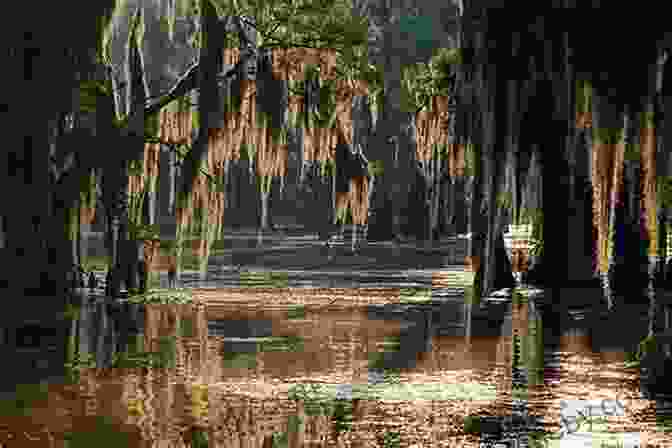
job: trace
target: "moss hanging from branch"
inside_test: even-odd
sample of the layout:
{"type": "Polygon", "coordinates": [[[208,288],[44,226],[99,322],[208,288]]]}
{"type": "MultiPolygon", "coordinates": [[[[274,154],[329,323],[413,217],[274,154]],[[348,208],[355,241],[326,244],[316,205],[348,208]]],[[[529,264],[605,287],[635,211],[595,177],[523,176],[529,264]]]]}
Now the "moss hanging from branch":
{"type": "MultiPolygon", "coordinates": [[[[346,223],[350,217],[353,224],[360,225],[364,225],[367,223],[370,204],[369,202],[370,198],[369,191],[369,177],[365,176],[356,176],[349,179],[348,191],[335,191],[335,214],[337,223],[346,223]]],[[[335,175],[336,164],[328,161],[325,165],[329,168],[332,175],[335,175]]]]}
{"type": "Polygon", "coordinates": [[[99,177],[97,175],[95,170],[91,170],[90,175],[84,178],[80,194],[79,206],[80,214],[80,219],[83,224],[89,225],[94,221],[97,204],[98,194],[98,185],[99,177]]]}
{"type": "Polygon", "coordinates": [[[597,257],[597,272],[604,273],[608,271],[610,257],[613,250],[613,229],[609,229],[611,201],[616,201],[622,187],[623,164],[625,153],[625,143],[623,139],[622,129],[593,129],[594,137],[591,155],[592,161],[592,170],[591,177],[593,188],[593,224],[598,230],[597,257]]]}
{"type": "Polygon", "coordinates": [[[642,193],[641,206],[644,224],[647,234],[649,246],[648,251],[648,257],[654,257],[658,256],[658,244],[657,199],[656,152],[656,137],[652,117],[643,113],[640,141],[641,143],[640,150],[642,173],[642,184],[641,189],[642,193]]]}
{"type": "Polygon", "coordinates": [[[431,98],[433,99],[429,103],[430,106],[428,110],[421,110],[415,114],[416,134],[416,156],[418,161],[427,161],[432,159],[436,151],[436,146],[442,146],[448,148],[449,142],[449,136],[447,131],[449,118],[448,105],[449,97],[445,96],[431,98]]]}
{"type": "Polygon", "coordinates": [[[576,127],[579,129],[588,129],[592,128],[592,87],[589,81],[585,81],[577,80],[576,97],[576,127]]]}

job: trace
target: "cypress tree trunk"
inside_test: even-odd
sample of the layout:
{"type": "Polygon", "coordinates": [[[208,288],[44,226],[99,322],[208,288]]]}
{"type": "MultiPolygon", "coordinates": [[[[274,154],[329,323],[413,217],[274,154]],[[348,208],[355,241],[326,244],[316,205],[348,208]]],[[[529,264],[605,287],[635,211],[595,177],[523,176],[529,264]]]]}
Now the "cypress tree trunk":
{"type": "Polygon", "coordinates": [[[499,187],[499,159],[497,152],[500,143],[498,129],[501,114],[497,113],[497,107],[502,100],[500,91],[496,74],[494,72],[495,68],[490,63],[486,70],[486,86],[482,105],[484,115],[483,126],[483,151],[485,167],[484,173],[485,179],[485,190],[486,222],[485,247],[482,261],[483,273],[483,288],[482,295],[486,295],[493,290],[495,282],[495,253],[496,227],[498,215],[496,203],[499,187]]]}
{"type": "Polygon", "coordinates": [[[655,124],[655,97],[658,65],[656,60],[648,66],[647,91],[643,106],[643,114],[641,126],[643,130],[642,137],[643,143],[641,152],[643,173],[643,190],[645,203],[647,236],[649,241],[648,262],[648,267],[647,271],[648,277],[647,294],[649,302],[649,317],[648,334],[653,335],[656,330],[656,315],[658,308],[658,300],[657,295],[659,286],[657,273],[662,271],[664,255],[659,244],[661,233],[659,223],[661,212],[657,189],[659,165],[664,163],[663,158],[658,156],[656,137],[657,131],[655,124]]]}
{"type": "Polygon", "coordinates": [[[268,217],[269,213],[269,199],[272,180],[263,177],[258,177],[260,184],[260,202],[261,212],[259,222],[257,244],[260,247],[263,243],[263,233],[269,229],[269,221],[268,217]]]}
{"type": "Polygon", "coordinates": [[[571,130],[574,123],[574,112],[570,106],[571,100],[569,96],[573,94],[570,87],[570,79],[568,63],[569,47],[568,35],[563,31],[554,29],[548,23],[544,23],[544,45],[538,49],[542,52],[538,60],[543,79],[536,81],[540,83],[542,99],[540,112],[543,116],[544,129],[548,130],[543,141],[538,142],[544,146],[541,152],[540,166],[542,186],[542,215],[544,258],[548,260],[544,274],[546,298],[552,301],[560,301],[559,288],[568,280],[567,225],[569,191],[567,190],[569,171],[566,154],[571,143],[571,130]]]}
{"type": "Polygon", "coordinates": [[[434,241],[435,234],[438,230],[439,202],[441,190],[440,189],[440,182],[442,169],[442,164],[445,160],[441,157],[437,155],[437,160],[435,161],[432,177],[430,193],[429,224],[429,231],[428,240],[430,244],[434,241]]]}
{"type": "Polygon", "coordinates": [[[121,288],[121,282],[126,277],[124,266],[124,256],[123,252],[127,240],[128,218],[128,204],[127,177],[126,163],[122,162],[119,166],[111,166],[105,170],[103,177],[103,183],[104,199],[108,213],[108,242],[111,250],[110,257],[111,282],[109,292],[112,297],[118,296],[121,288]]]}
{"type": "Polygon", "coordinates": [[[179,170],[177,156],[176,151],[170,148],[169,153],[169,180],[170,186],[168,194],[169,194],[168,207],[168,213],[174,216],[175,212],[176,194],[177,190],[179,174],[179,170]]]}
{"type": "MultiPolygon", "coordinates": [[[[129,85],[127,92],[128,117],[136,116],[138,120],[128,123],[130,134],[127,145],[132,145],[136,147],[134,154],[142,154],[146,150],[144,140],[145,119],[143,114],[138,112],[144,110],[146,100],[149,90],[146,80],[142,56],[135,36],[131,36],[127,50],[127,66],[129,85]]],[[[126,226],[123,237],[122,247],[120,251],[121,259],[121,268],[129,290],[138,288],[141,283],[140,276],[145,274],[140,272],[140,267],[143,262],[142,243],[137,240],[137,235],[131,239],[126,226]]],[[[152,224],[154,217],[154,196],[147,190],[141,210],[140,224],[143,224],[143,211],[145,207],[149,207],[147,219],[144,224],[152,224]]],[[[127,174],[124,178],[123,189],[128,190],[127,174]]],[[[128,226],[128,215],[123,223],[128,226]]]]}
{"type": "Polygon", "coordinates": [[[444,200],[444,205],[442,210],[443,232],[449,235],[457,234],[455,227],[456,217],[456,192],[457,186],[455,177],[449,177],[442,183],[442,192],[444,200]]]}
{"type": "MultiPolygon", "coordinates": [[[[661,91],[663,111],[669,115],[672,113],[672,56],[668,53],[663,69],[662,91],[661,91]]],[[[668,176],[672,175],[672,159],[670,147],[672,144],[672,120],[669,119],[663,120],[662,135],[661,135],[664,148],[662,160],[662,167],[665,171],[664,174],[668,176]]],[[[669,288],[669,280],[672,275],[672,269],[665,253],[666,259],[665,273],[666,281],[666,287],[669,288]]],[[[670,208],[664,211],[669,223],[670,214],[670,208]]]]}
{"type": "Polygon", "coordinates": [[[458,72],[459,82],[462,88],[461,98],[466,110],[461,114],[463,118],[463,137],[468,149],[469,172],[465,173],[467,177],[466,181],[465,192],[468,199],[468,222],[467,226],[470,237],[468,243],[466,263],[470,271],[474,273],[473,284],[466,290],[471,296],[472,301],[478,301],[482,295],[482,274],[483,270],[481,260],[484,244],[484,233],[488,225],[481,212],[483,194],[482,151],[483,123],[485,119],[482,99],[485,88],[482,74],[483,64],[475,59],[484,55],[484,31],[486,27],[485,21],[475,16],[479,13],[469,8],[465,11],[461,39],[466,53],[469,57],[462,66],[462,70],[458,72]]]}

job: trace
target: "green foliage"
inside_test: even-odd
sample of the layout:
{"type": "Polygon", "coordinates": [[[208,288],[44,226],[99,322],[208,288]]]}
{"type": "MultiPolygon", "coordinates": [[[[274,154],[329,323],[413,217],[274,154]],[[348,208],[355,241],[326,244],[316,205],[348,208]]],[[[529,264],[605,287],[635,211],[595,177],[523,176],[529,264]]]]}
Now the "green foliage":
{"type": "Polygon", "coordinates": [[[67,303],[65,307],[65,309],[62,314],[62,317],[67,320],[78,320],[81,313],[81,308],[80,306],[71,304],[72,303],[67,303]]]}
{"type": "Polygon", "coordinates": [[[195,335],[194,323],[192,318],[184,318],[179,321],[179,331],[178,333],[180,337],[188,337],[186,338],[194,337],[195,335]]]}
{"type": "Polygon", "coordinates": [[[139,304],[185,304],[192,303],[193,298],[191,290],[187,289],[152,289],[143,294],[130,295],[127,302],[139,304]]]}
{"type": "Polygon", "coordinates": [[[648,336],[641,340],[638,346],[638,358],[641,359],[643,355],[654,353],[659,350],[658,343],[655,336],[651,335],[652,336],[648,336]]]}
{"type": "Polygon", "coordinates": [[[321,164],[320,167],[320,176],[323,178],[334,175],[336,170],[335,162],[331,160],[327,160],[321,164]]]}
{"type": "Polygon", "coordinates": [[[593,127],[593,138],[595,143],[600,142],[606,144],[616,144],[624,138],[624,130],[621,128],[601,128],[593,127]]]}
{"type": "Polygon", "coordinates": [[[626,352],[626,358],[624,362],[625,368],[639,368],[642,360],[645,356],[655,354],[660,352],[660,347],[654,335],[650,335],[641,340],[638,345],[636,351],[632,351],[626,352]]]}
{"type": "Polygon", "coordinates": [[[369,174],[374,177],[376,177],[381,176],[384,172],[384,168],[383,161],[381,160],[371,160],[369,163],[368,168],[369,174]]]}
{"type": "Polygon", "coordinates": [[[544,227],[543,221],[543,210],[540,208],[523,208],[520,212],[520,224],[528,223],[532,224],[531,246],[530,255],[542,256],[544,251],[544,235],[543,231],[544,227]]]}
{"type": "Polygon", "coordinates": [[[479,164],[478,155],[480,152],[473,143],[469,143],[465,145],[465,176],[470,177],[476,177],[479,173],[479,164]]]}
{"type": "Polygon", "coordinates": [[[293,386],[288,392],[288,399],[303,402],[305,411],[308,416],[325,415],[332,415],[334,404],[334,398],[330,392],[329,389],[320,384],[310,383],[304,383],[293,386]]]}
{"type": "Polygon", "coordinates": [[[13,416],[30,415],[30,410],[38,403],[44,402],[48,396],[48,390],[47,383],[43,382],[35,384],[20,384],[15,387],[15,391],[12,397],[8,399],[6,398],[0,401],[0,416],[13,416]]]}
{"type": "Polygon", "coordinates": [[[141,224],[129,223],[129,234],[131,240],[160,240],[159,228],[158,224],[151,225],[147,224],[141,224]]]}
{"type": "Polygon", "coordinates": [[[592,87],[589,81],[585,81],[577,80],[576,87],[576,108],[579,113],[587,113],[591,111],[592,105],[592,87]]]}
{"type": "Polygon", "coordinates": [[[460,63],[461,57],[458,50],[452,49],[441,48],[437,53],[428,63],[419,63],[403,68],[402,81],[402,100],[407,111],[413,112],[430,105],[432,97],[448,95],[451,87],[450,78],[454,65],[460,63]]]}
{"type": "Polygon", "coordinates": [[[276,337],[260,342],[259,347],[259,351],[264,352],[298,352],[303,351],[304,342],[302,338],[294,336],[287,336],[285,337],[276,337]]]}
{"type": "Polygon", "coordinates": [[[506,191],[501,193],[497,196],[496,203],[496,207],[506,210],[511,210],[513,206],[513,197],[511,192],[506,191]]]}
{"type": "Polygon", "coordinates": [[[259,272],[249,271],[249,272],[240,272],[240,283],[241,287],[249,287],[258,286],[267,287],[284,288],[288,287],[288,274],[285,272],[259,272]]]}
{"type": "Polygon", "coordinates": [[[151,352],[139,351],[133,348],[127,351],[114,353],[112,359],[112,368],[174,368],[176,359],[176,336],[166,336],[159,339],[159,352],[151,352]]]}
{"type": "Polygon", "coordinates": [[[112,86],[110,80],[101,81],[91,80],[87,80],[85,81],[81,81],[79,85],[79,109],[80,113],[85,113],[92,114],[96,112],[97,108],[98,100],[100,97],[109,96],[112,94],[112,86]]]}
{"type": "Polygon", "coordinates": [[[241,143],[240,152],[240,160],[250,160],[250,156],[251,150],[248,144],[246,143],[241,143]]]}
{"type": "Polygon", "coordinates": [[[208,433],[201,429],[192,431],[191,448],[208,448],[209,444],[209,440],[208,433]]]}
{"type": "Polygon", "coordinates": [[[261,191],[264,193],[269,193],[271,189],[273,177],[271,176],[259,176],[258,179],[260,186],[261,191]]]}
{"type": "Polygon", "coordinates": [[[252,369],[256,367],[256,353],[223,352],[224,367],[228,368],[237,369],[252,369]]]}
{"type": "Polygon", "coordinates": [[[146,191],[144,189],[138,193],[130,193],[128,196],[128,213],[129,225],[135,227],[133,228],[140,226],[142,221],[142,209],[144,201],[146,195],[146,191]]]}
{"type": "MultiPolygon", "coordinates": [[[[465,301],[466,304],[479,305],[480,303],[480,297],[476,290],[478,290],[477,285],[468,285],[464,287],[465,301]]],[[[475,280],[478,279],[479,275],[478,273],[475,280]]]]}
{"type": "Polygon", "coordinates": [[[158,135],[160,124],[160,118],[159,114],[150,114],[152,115],[147,114],[145,117],[145,123],[144,134],[150,136],[154,136],[158,135]]]}
{"type": "Polygon", "coordinates": [[[305,319],[305,306],[301,305],[290,308],[290,309],[287,310],[287,319],[305,319]]]}
{"type": "MultiPolygon", "coordinates": [[[[287,448],[288,446],[288,433],[286,432],[277,432],[273,434],[272,447],[275,448],[287,448]]],[[[297,417],[295,416],[290,416],[290,418],[293,417],[297,417]]]]}
{"type": "Polygon", "coordinates": [[[551,440],[559,440],[560,434],[541,431],[533,431],[529,433],[529,448],[544,448],[548,447],[551,440]]]}
{"type": "Polygon", "coordinates": [[[668,415],[656,414],[656,421],[657,431],[665,433],[669,433],[672,432],[672,417],[668,415]]]}
{"type": "Polygon", "coordinates": [[[99,256],[92,256],[88,255],[82,264],[85,271],[89,272],[90,271],[102,271],[106,270],[109,265],[109,255],[99,256]]]}
{"type": "Polygon", "coordinates": [[[520,305],[528,302],[528,297],[525,295],[519,290],[514,290],[513,292],[512,299],[512,303],[515,305],[520,305]]]}
{"type": "Polygon", "coordinates": [[[474,415],[470,415],[465,417],[463,423],[463,431],[467,434],[480,435],[481,431],[481,420],[480,416],[474,415]]]}
{"type": "Polygon", "coordinates": [[[650,128],[655,127],[655,115],[654,111],[644,111],[646,112],[641,112],[640,117],[641,122],[643,127],[650,128]]]}
{"type": "Polygon", "coordinates": [[[98,179],[94,170],[92,170],[89,176],[84,176],[81,178],[80,193],[80,202],[83,207],[94,208],[96,207],[97,200],[98,194],[98,179]]]}
{"type": "Polygon", "coordinates": [[[352,215],[349,206],[348,208],[344,208],[336,210],[336,223],[339,224],[348,223],[352,219],[352,215]]]}
{"type": "Polygon", "coordinates": [[[672,207],[672,176],[657,176],[657,191],[656,198],[658,207],[665,209],[672,207]]]}
{"type": "Polygon", "coordinates": [[[114,447],[131,446],[131,440],[129,432],[119,430],[119,425],[114,423],[109,417],[101,416],[96,416],[95,426],[86,431],[79,431],[65,434],[65,447],[70,448],[82,448],[94,446],[109,447],[114,447]]]}
{"type": "Polygon", "coordinates": [[[369,360],[368,367],[371,369],[383,369],[386,375],[386,381],[396,382],[398,378],[398,371],[394,369],[390,369],[386,367],[385,358],[386,360],[386,352],[399,351],[401,344],[400,339],[397,335],[396,337],[386,337],[383,345],[385,349],[381,352],[369,352],[369,360]]]}
{"type": "Polygon", "coordinates": [[[219,15],[244,15],[256,18],[256,27],[259,32],[259,44],[265,47],[281,47],[343,48],[365,44],[368,27],[365,19],[352,15],[350,3],[342,0],[325,0],[305,2],[298,2],[287,0],[247,0],[232,2],[221,0],[214,0],[219,15]]]}
{"type": "Polygon", "coordinates": [[[82,354],[73,346],[70,351],[70,356],[68,360],[64,365],[66,370],[66,377],[73,384],[79,381],[80,376],[82,369],[91,369],[96,368],[96,362],[93,354],[82,354]]]}
{"type": "Polygon", "coordinates": [[[288,416],[288,431],[291,432],[298,432],[300,429],[300,427],[303,422],[302,418],[296,415],[292,415],[288,416]]]}
{"type": "Polygon", "coordinates": [[[350,400],[335,399],[332,418],[335,432],[338,434],[352,430],[353,416],[353,406],[350,400]]]}
{"type": "Polygon", "coordinates": [[[641,149],[639,144],[630,143],[626,145],[625,150],[624,158],[626,161],[637,162],[640,160],[640,153],[641,149]]]}
{"type": "Polygon", "coordinates": [[[143,43],[145,30],[145,23],[143,9],[141,8],[137,8],[132,20],[130,27],[128,38],[127,45],[133,45],[140,49],[143,47],[143,43]]]}
{"type": "Polygon", "coordinates": [[[413,287],[411,288],[400,288],[400,300],[407,302],[431,302],[431,289],[420,287],[413,287]]]}
{"type": "Polygon", "coordinates": [[[376,435],[377,440],[379,445],[383,448],[398,448],[400,445],[400,439],[401,441],[400,433],[395,431],[387,431],[381,435],[376,435]]]}

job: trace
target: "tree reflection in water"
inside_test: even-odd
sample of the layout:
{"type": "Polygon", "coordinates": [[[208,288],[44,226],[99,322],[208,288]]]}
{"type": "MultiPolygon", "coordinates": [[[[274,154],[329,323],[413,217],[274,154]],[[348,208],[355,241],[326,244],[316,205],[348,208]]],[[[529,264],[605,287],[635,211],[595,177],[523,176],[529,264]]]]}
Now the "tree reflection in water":
{"type": "Polygon", "coordinates": [[[639,401],[639,389],[630,372],[612,358],[599,355],[590,339],[559,327],[545,330],[542,320],[524,302],[513,306],[498,334],[486,336],[475,331],[468,343],[464,334],[442,334],[438,329],[451,316],[449,308],[441,309],[430,322],[426,314],[387,307],[376,320],[363,301],[390,303],[390,292],[343,289],[342,293],[277,289],[209,292],[208,313],[202,305],[152,305],[133,318],[125,308],[83,308],[76,323],[71,349],[79,355],[77,359],[102,356],[115,366],[94,369],[82,363],[72,386],[51,385],[38,410],[29,398],[22,402],[36,423],[42,422],[56,434],[70,418],[49,423],[58,408],[81,414],[82,404],[98,415],[116,415],[113,425],[126,425],[154,440],[175,440],[187,425],[208,432],[209,443],[232,443],[247,434],[263,434],[266,443],[281,444],[300,433],[305,441],[325,437],[334,440],[378,438],[378,443],[393,443],[397,440],[414,443],[426,437],[473,446],[464,430],[463,419],[466,415],[510,415],[517,397],[525,402],[520,411],[521,424],[511,420],[511,430],[522,431],[537,424],[525,416],[542,416],[548,431],[559,418],[559,399],[607,396],[616,388],[624,391],[624,399],[633,399],[623,419],[640,429],[655,432],[655,419],[641,417],[647,405],[639,401]],[[250,362],[227,367],[227,357],[241,354],[223,351],[227,338],[237,338],[257,348],[245,354],[250,362]],[[241,323],[226,326],[227,332],[208,334],[208,320],[241,323]],[[558,381],[548,382],[545,366],[554,357],[554,373],[558,381]],[[538,337],[558,332],[568,334],[554,341],[538,337]],[[297,433],[287,429],[298,420],[297,433]],[[148,432],[155,423],[161,431],[148,432]],[[543,352],[547,345],[553,356],[543,352]],[[254,322],[265,322],[257,329],[254,322]],[[497,393],[486,394],[488,387],[497,393]]]}

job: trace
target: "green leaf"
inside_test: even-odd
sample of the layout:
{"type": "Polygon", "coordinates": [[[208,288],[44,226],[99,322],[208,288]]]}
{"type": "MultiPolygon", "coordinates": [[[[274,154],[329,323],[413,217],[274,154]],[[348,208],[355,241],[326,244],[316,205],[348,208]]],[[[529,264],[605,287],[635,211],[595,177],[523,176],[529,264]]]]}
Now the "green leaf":
{"type": "Polygon", "coordinates": [[[373,160],[369,162],[368,168],[370,175],[375,176],[373,177],[382,175],[384,171],[384,167],[383,162],[382,160],[373,160]]]}
{"type": "Polygon", "coordinates": [[[513,201],[513,197],[511,192],[500,192],[496,199],[496,204],[498,208],[509,210],[512,208],[513,201]]]}
{"type": "Polygon", "coordinates": [[[305,317],[305,307],[301,305],[302,306],[297,306],[289,309],[287,312],[287,319],[304,319],[305,317]]]}

